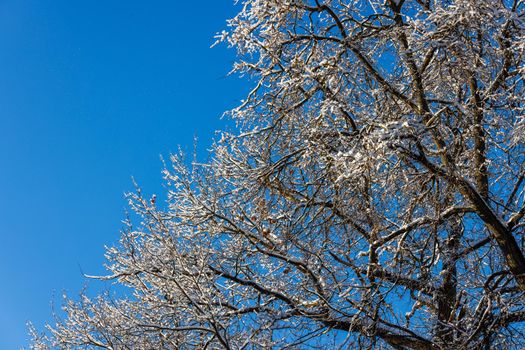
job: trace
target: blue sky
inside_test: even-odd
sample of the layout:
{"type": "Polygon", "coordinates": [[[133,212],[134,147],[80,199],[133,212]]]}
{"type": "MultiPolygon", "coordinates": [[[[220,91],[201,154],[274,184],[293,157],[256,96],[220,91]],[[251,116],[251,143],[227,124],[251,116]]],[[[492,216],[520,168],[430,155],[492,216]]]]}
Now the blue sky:
{"type": "Polygon", "coordinates": [[[214,33],[225,29],[225,20],[237,13],[232,1],[129,1],[1,0],[0,6],[0,238],[2,242],[0,256],[0,349],[16,349],[28,345],[26,322],[30,320],[40,327],[51,318],[51,300],[59,301],[63,290],[75,296],[87,282],[79,270],[92,274],[102,273],[104,246],[116,243],[126,207],[123,193],[132,190],[131,175],[147,193],[162,193],[162,184],[160,155],[166,156],[180,145],[191,152],[194,136],[198,136],[201,153],[208,147],[216,129],[224,128],[226,121],[220,119],[222,112],[237,105],[249,87],[246,81],[227,76],[236,54],[223,45],[210,50],[214,33]]]}

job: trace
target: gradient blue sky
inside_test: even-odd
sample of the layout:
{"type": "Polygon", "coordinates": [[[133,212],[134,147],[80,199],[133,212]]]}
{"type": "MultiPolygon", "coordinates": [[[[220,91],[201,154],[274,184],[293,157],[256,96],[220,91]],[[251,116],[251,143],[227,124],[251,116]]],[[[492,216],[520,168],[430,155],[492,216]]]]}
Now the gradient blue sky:
{"type": "Polygon", "coordinates": [[[51,300],[60,301],[62,291],[76,295],[86,283],[79,269],[90,274],[102,273],[104,246],[116,243],[126,207],[123,193],[132,190],[131,175],[137,180],[146,193],[162,192],[162,184],[160,155],[166,156],[179,145],[191,151],[194,136],[198,136],[201,152],[209,145],[215,129],[223,128],[226,122],[219,119],[223,111],[236,106],[249,87],[246,82],[227,75],[235,56],[234,51],[222,46],[210,49],[215,33],[225,28],[225,20],[237,13],[232,1],[130,1],[0,0],[0,268],[0,349],[16,349],[28,345],[26,322],[31,320],[39,327],[51,319],[51,300]]]}

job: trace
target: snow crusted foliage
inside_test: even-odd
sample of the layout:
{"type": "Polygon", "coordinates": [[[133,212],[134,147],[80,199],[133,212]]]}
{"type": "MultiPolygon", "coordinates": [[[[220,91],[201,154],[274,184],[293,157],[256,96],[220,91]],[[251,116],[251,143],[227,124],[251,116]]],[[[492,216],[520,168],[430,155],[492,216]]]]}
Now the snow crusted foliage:
{"type": "Polygon", "coordinates": [[[131,208],[142,220],[128,220],[119,245],[107,250],[108,279],[129,288],[126,297],[100,296],[96,298],[65,299],[63,316],[42,333],[32,328],[33,349],[204,349],[339,348],[360,349],[521,349],[525,344],[525,275],[524,240],[525,230],[524,3],[520,0],[246,0],[238,4],[240,12],[216,38],[239,52],[233,70],[254,85],[241,105],[226,114],[238,123],[235,132],[223,132],[206,163],[187,162],[182,154],[173,155],[164,172],[168,194],[165,204],[138,191],[129,195],[131,208]]]}

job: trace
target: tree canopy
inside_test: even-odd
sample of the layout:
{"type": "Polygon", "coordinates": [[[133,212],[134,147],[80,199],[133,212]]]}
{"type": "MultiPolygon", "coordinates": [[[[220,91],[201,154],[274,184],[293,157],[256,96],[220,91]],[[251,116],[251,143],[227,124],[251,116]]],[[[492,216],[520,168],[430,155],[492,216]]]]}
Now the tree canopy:
{"type": "Polygon", "coordinates": [[[142,220],[128,220],[119,245],[107,250],[108,279],[127,287],[130,293],[115,300],[110,294],[64,301],[65,316],[43,333],[33,330],[33,348],[176,349],[358,348],[367,349],[515,349],[525,347],[525,228],[524,1],[514,0],[244,0],[239,14],[228,22],[228,30],[218,35],[218,42],[226,42],[239,52],[233,69],[255,87],[239,107],[227,113],[238,125],[215,142],[207,162],[187,161],[182,154],[173,155],[164,172],[168,200],[164,204],[138,191],[130,196],[130,206],[142,220]]]}

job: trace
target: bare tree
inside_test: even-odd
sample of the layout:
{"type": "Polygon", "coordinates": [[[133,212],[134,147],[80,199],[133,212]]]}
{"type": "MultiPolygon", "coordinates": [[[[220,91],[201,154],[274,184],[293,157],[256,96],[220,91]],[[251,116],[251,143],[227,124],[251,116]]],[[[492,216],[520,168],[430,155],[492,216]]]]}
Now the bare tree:
{"type": "Polygon", "coordinates": [[[33,348],[177,349],[192,348],[260,349],[273,348],[425,349],[521,349],[525,344],[525,232],[524,1],[516,0],[244,0],[241,11],[217,39],[237,48],[239,60],[233,70],[250,77],[255,86],[242,105],[229,113],[239,127],[215,143],[208,162],[190,164],[177,154],[165,171],[169,200],[164,207],[138,192],[130,196],[132,209],[143,218],[138,228],[129,222],[118,247],[107,250],[109,279],[130,288],[129,297],[113,300],[109,295],[65,302],[66,317],[43,334],[34,331],[33,348]]]}

